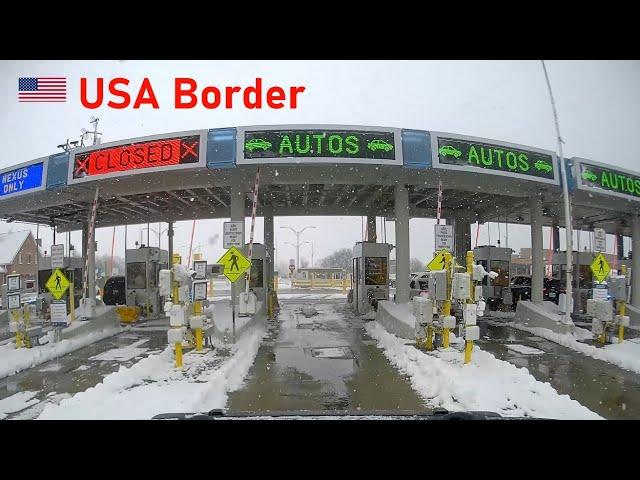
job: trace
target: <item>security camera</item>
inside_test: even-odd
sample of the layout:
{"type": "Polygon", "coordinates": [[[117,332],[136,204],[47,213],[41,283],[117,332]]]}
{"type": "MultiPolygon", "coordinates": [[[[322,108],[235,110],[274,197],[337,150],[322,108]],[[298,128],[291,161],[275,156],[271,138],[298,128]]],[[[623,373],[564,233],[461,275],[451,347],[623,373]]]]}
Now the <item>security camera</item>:
{"type": "Polygon", "coordinates": [[[188,270],[188,275],[191,279],[195,279],[197,275],[197,272],[195,270],[191,269],[188,270]]]}

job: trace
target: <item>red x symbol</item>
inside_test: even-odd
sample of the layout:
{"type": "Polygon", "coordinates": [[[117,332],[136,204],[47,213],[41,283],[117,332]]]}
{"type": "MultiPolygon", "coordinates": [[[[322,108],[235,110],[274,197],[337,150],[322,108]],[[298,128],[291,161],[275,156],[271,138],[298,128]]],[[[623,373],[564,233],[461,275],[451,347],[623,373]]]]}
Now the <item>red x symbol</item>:
{"type": "Polygon", "coordinates": [[[198,156],[194,149],[198,144],[200,142],[196,141],[190,146],[185,143],[181,143],[184,148],[184,153],[181,155],[181,159],[185,158],[189,153],[196,157],[198,156]]]}
{"type": "Polygon", "coordinates": [[[76,168],[74,176],[75,177],[77,178],[82,171],[87,172],[85,173],[89,174],[88,169],[88,165],[90,157],[88,154],[83,160],[79,158],[76,158],[76,168]]]}

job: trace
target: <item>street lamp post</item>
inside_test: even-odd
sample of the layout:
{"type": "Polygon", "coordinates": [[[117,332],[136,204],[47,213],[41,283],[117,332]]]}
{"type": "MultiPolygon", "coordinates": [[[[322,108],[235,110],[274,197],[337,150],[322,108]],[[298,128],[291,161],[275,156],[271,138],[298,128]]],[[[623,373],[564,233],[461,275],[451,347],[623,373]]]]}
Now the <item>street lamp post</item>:
{"type": "Polygon", "coordinates": [[[311,245],[311,268],[314,268],[314,245],[313,241],[305,241],[301,243],[303,244],[307,244],[311,245]]]}
{"type": "Polygon", "coordinates": [[[312,228],[316,229],[316,226],[309,226],[305,227],[301,230],[298,231],[288,226],[282,226],[279,228],[284,229],[288,229],[295,233],[296,235],[296,271],[298,271],[300,267],[300,257],[299,253],[300,245],[300,234],[306,230],[312,228]]]}

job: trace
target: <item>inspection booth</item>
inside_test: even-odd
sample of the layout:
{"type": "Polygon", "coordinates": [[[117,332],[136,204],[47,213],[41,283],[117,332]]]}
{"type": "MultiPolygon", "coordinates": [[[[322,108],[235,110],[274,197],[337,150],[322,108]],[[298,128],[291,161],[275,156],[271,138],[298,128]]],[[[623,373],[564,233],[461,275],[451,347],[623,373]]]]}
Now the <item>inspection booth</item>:
{"type": "Polygon", "coordinates": [[[160,270],[168,269],[168,251],[154,247],[143,246],[136,249],[126,249],[125,254],[126,273],[125,277],[126,301],[128,306],[139,306],[146,315],[158,315],[162,312],[163,302],[160,296],[158,283],[160,270]]]}
{"type": "MultiPolygon", "coordinates": [[[[263,305],[266,305],[266,296],[269,284],[269,275],[271,259],[264,244],[257,243],[253,243],[252,256],[252,263],[250,275],[250,290],[255,293],[258,302],[263,302],[263,305]]],[[[244,251],[248,257],[247,253],[250,245],[246,243],[244,251]]]]}
{"type": "Polygon", "coordinates": [[[513,251],[511,248],[499,247],[491,245],[477,246],[473,251],[475,264],[481,264],[487,272],[493,271],[499,274],[494,278],[485,277],[480,284],[482,288],[482,295],[490,308],[494,308],[503,303],[509,305],[512,303],[510,287],[510,268],[511,258],[513,251]]]}
{"type": "Polygon", "coordinates": [[[352,270],[352,302],[354,310],[358,313],[363,314],[368,312],[381,300],[389,300],[389,272],[388,272],[390,245],[385,243],[365,242],[357,242],[353,249],[352,270]]]}

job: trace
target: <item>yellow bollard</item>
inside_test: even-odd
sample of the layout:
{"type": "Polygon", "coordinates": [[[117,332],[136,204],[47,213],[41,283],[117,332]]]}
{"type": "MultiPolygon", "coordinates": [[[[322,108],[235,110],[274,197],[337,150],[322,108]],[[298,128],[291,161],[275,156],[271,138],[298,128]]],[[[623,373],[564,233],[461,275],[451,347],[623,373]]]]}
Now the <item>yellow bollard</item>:
{"type": "Polygon", "coordinates": [[[426,349],[429,351],[433,351],[433,328],[431,324],[430,323],[427,327],[426,337],[425,341],[426,345],[426,349]]]}
{"type": "Polygon", "coordinates": [[[465,354],[464,363],[466,364],[470,363],[472,354],[473,346],[473,341],[471,340],[467,340],[469,341],[465,341],[465,354]]]}
{"type": "Polygon", "coordinates": [[[183,365],[183,360],[182,343],[180,342],[176,342],[175,345],[175,367],[181,369],[183,365]]]}
{"type": "Polygon", "coordinates": [[[17,333],[16,331],[16,349],[21,348],[22,348],[22,333],[18,331],[17,333]]]}
{"type": "Polygon", "coordinates": [[[203,335],[202,330],[201,328],[197,328],[195,329],[196,351],[202,351],[203,347],[203,335]]]}

